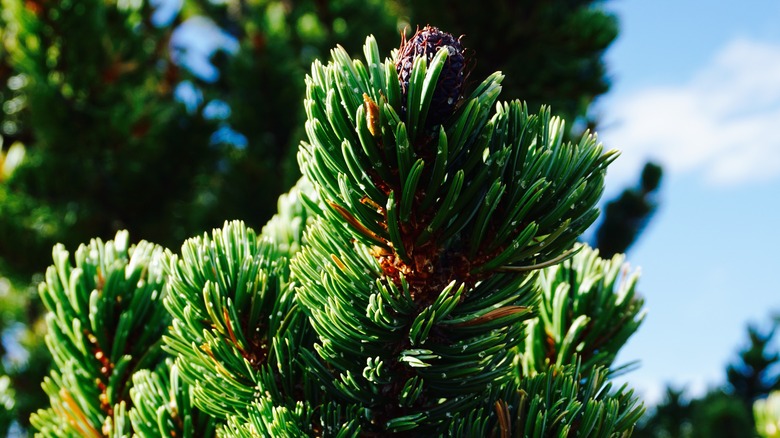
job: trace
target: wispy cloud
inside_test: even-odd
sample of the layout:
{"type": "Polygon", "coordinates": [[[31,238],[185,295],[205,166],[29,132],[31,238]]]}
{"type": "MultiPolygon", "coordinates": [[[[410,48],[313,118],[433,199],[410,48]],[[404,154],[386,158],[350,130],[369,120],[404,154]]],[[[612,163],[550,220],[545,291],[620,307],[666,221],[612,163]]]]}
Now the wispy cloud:
{"type": "Polygon", "coordinates": [[[695,173],[702,176],[707,183],[724,186],[766,181],[780,177],[780,45],[738,38],[727,45],[686,83],[672,86],[659,85],[622,96],[614,96],[603,109],[605,122],[600,134],[606,145],[623,150],[623,156],[614,166],[610,180],[623,182],[635,178],[642,163],[649,158],[660,161],[668,172],[675,174],[695,173]]]}

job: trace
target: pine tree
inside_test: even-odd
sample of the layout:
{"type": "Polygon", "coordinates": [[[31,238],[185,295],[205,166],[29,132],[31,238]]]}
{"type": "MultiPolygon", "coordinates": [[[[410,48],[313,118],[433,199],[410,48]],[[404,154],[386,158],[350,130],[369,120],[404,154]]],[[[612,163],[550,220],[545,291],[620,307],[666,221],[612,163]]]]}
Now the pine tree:
{"type": "Polygon", "coordinates": [[[737,399],[724,391],[711,391],[702,399],[696,401],[694,411],[695,415],[694,422],[694,432],[693,437],[700,438],[714,437],[719,438],[744,437],[755,436],[755,431],[750,409],[747,408],[737,399]]]}
{"type": "Polygon", "coordinates": [[[691,437],[692,433],[693,407],[690,401],[686,398],[684,389],[678,389],[668,386],[663,399],[658,405],[653,408],[650,415],[646,416],[638,425],[634,436],[638,438],[647,437],[659,437],[680,438],[691,437]]]}
{"type": "Polygon", "coordinates": [[[773,411],[776,405],[762,400],[777,390],[780,378],[775,369],[778,359],[777,351],[771,347],[776,328],[777,319],[769,330],[763,331],[753,325],[748,326],[749,345],[738,353],[739,360],[727,366],[726,371],[727,383],[721,387],[712,389],[700,398],[690,399],[684,396],[684,391],[667,388],[667,398],[653,409],[637,426],[636,437],[716,437],[755,436],[757,431],[760,435],[772,436],[773,421],[778,420],[773,411]]]}
{"type": "Polygon", "coordinates": [[[766,331],[762,331],[754,325],[748,325],[749,346],[738,353],[738,361],[729,365],[726,370],[727,378],[732,393],[749,409],[757,399],[765,397],[772,391],[780,388],[780,374],[775,367],[780,361],[780,354],[772,345],[777,327],[777,321],[774,326],[766,331]]]}
{"type": "Polygon", "coordinates": [[[305,179],[279,201],[279,212],[259,234],[239,221],[186,241],[177,254],[144,241],[132,246],[123,232],[110,242],[95,240],[76,251],[75,267],[59,245],[40,291],[49,312],[47,341],[57,365],[44,385],[52,405],[33,416],[32,423],[42,436],[209,436],[216,432],[223,436],[628,436],[643,410],[630,389],[611,387],[614,355],[642,320],[641,299],[634,294],[636,280],[618,258],[603,261],[589,248],[575,245],[578,236],[595,220],[606,167],[618,154],[604,151],[592,134],[575,143],[563,141],[564,125],[545,107],[533,114],[519,101],[499,102],[502,74],[492,74],[470,92],[462,86],[465,52],[436,28],[426,28],[430,38],[411,38],[406,44],[423,44],[383,59],[373,37],[366,40],[363,60],[353,60],[342,47],[334,49],[327,65],[315,60],[306,82],[306,134],[297,157],[305,179]],[[433,106],[439,95],[454,96],[454,105],[433,106]]]}
{"type": "MultiPolygon", "coordinates": [[[[259,228],[273,213],[274,200],[297,179],[292,145],[303,136],[301,100],[305,89],[301,79],[312,58],[359,29],[361,36],[372,26],[395,38],[396,20],[384,2],[365,7],[359,0],[336,2],[320,7],[320,1],[298,2],[296,9],[281,1],[244,3],[243,9],[191,0],[183,3],[181,11],[165,20],[157,18],[159,2],[69,1],[61,2],[2,0],[0,8],[0,203],[0,283],[11,286],[0,302],[0,328],[4,337],[25,348],[28,360],[18,363],[3,355],[0,373],[12,381],[14,421],[25,425],[30,412],[38,409],[45,400],[38,384],[51,359],[42,341],[41,305],[30,284],[40,282],[40,270],[50,259],[51,247],[58,241],[71,248],[95,235],[106,240],[125,227],[135,235],[172,248],[194,233],[220,225],[226,217],[240,218],[259,228]],[[192,17],[215,21],[230,29],[239,49],[229,58],[218,52],[212,60],[223,70],[216,81],[206,80],[189,70],[173,42],[173,33],[192,17]],[[190,84],[203,97],[186,105],[176,97],[183,84],[190,84]],[[218,135],[229,127],[247,138],[247,144],[239,148],[218,135]],[[220,103],[229,105],[229,115],[209,115],[220,103]]],[[[0,436],[9,424],[0,418],[0,436]]]]}
{"type": "Polygon", "coordinates": [[[654,408],[651,415],[638,424],[635,436],[642,437],[706,438],[711,437],[725,438],[754,436],[755,432],[750,413],[740,401],[720,388],[712,389],[700,398],[690,400],[685,397],[684,391],[667,388],[667,396],[664,401],[654,408]]]}
{"type": "Polygon", "coordinates": [[[602,221],[596,232],[595,245],[607,256],[626,252],[642,233],[658,207],[658,194],[662,177],[662,168],[657,164],[650,162],[645,164],[637,187],[625,189],[617,198],[607,203],[602,221]]]}
{"type": "MultiPolygon", "coordinates": [[[[257,229],[272,212],[272,201],[295,180],[294,147],[304,135],[305,112],[299,103],[306,89],[301,78],[312,58],[325,56],[329,47],[341,42],[349,53],[360,53],[359,36],[373,32],[383,47],[392,47],[398,31],[398,16],[415,16],[424,4],[357,0],[284,2],[218,2],[186,1],[170,23],[156,22],[153,2],[93,2],[76,7],[74,2],[2,0],[0,60],[0,135],[4,141],[3,157],[10,147],[27,152],[25,161],[15,161],[20,172],[0,176],[0,280],[9,279],[12,285],[8,299],[1,300],[3,331],[10,327],[30,355],[22,367],[4,367],[1,374],[11,376],[16,395],[14,409],[25,424],[28,412],[41,404],[36,385],[50,358],[38,337],[45,326],[37,310],[42,307],[28,285],[40,281],[37,272],[47,261],[52,243],[59,241],[71,248],[95,235],[108,240],[120,228],[129,228],[133,237],[149,239],[168,247],[176,247],[186,235],[219,225],[226,217],[242,219],[257,229]],[[236,53],[217,53],[212,59],[221,72],[213,83],[191,72],[168,51],[174,29],[196,15],[208,17],[237,39],[236,53]],[[193,84],[202,97],[192,108],[174,100],[174,89],[184,81],[193,84]],[[234,132],[246,139],[246,147],[237,147],[218,133],[234,132]],[[219,103],[230,110],[217,117],[206,115],[219,103]],[[159,190],[159,184],[173,182],[174,190],[159,190]],[[171,160],[180,172],[171,179],[171,160]],[[84,171],[87,166],[100,172],[84,171]]],[[[490,52],[506,50],[485,41],[499,38],[508,43],[509,34],[479,34],[461,19],[457,26],[478,49],[480,73],[501,67],[511,80],[527,74],[526,64],[546,65],[554,58],[563,66],[570,58],[599,60],[605,46],[589,44],[571,45],[544,35],[563,21],[584,42],[587,28],[600,28],[597,39],[609,35],[604,13],[579,13],[576,19],[536,20],[528,24],[531,46],[547,47],[552,59],[534,58],[532,49],[527,60],[494,56],[490,52]],[[489,66],[487,59],[500,60],[500,65],[489,66]]],[[[531,108],[552,101],[554,108],[587,107],[592,91],[579,87],[575,93],[563,92],[566,83],[578,83],[576,69],[559,70],[556,82],[544,87],[545,96],[538,99],[529,87],[503,93],[531,99],[531,108]]],[[[530,4],[522,6],[530,11],[541,8],[530,4]]],[[[457,13],[456,9],[446,8],[439,13],[457,13]]]]}
{"type": "Polygon", "coordinates": [[[178,68],[167,58],[167,42],[172,28],[156,26],[150,22],[151,6],[144,2],[110,4],[98,0],[76,3],[3,0],[3,13],[6,18],[5,43],[16,80],[20,82],[19,129],[29,135],[26,157],[3,188],[6,197],[0,227],[0,256],[21,272],[29,272],[33,264],[39,265],[55,241],[71,244],[87,240],[91,235],[110,236],[119,228],[132,227],[140,235],[170,244],[187,236],[191,232],[174,225],[179,221],[176,212],[179,202],[193,196],[193,180],[216,155],[201,138],[207,138],[210,127],[186,116],[184,107],[172,99],[178,68]]]}

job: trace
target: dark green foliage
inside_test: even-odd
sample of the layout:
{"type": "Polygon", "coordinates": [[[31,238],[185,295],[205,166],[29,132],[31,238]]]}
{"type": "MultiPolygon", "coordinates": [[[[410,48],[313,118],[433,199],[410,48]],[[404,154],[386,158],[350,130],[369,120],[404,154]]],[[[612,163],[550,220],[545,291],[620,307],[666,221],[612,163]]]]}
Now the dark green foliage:
{"type": "Polygon", "coordinates": [[[41,266],[48,249],[57,241],[73,245],[95,235],[109,237],[119,228],[131,226],[138,235],[165,243],[181,241],[189,231],[182,227],[176,210],[193,195],[193,178],[206,169],[214,154],[202,139],[212,127],[186,117],[183,106],[174,103],[172,93],[176,78],[176,67],[167,60],[168,28],[156,28],[149,23],[150,5],[122,7],[96,0],[88,2],[30,2],[3,0],[3,9],[8,25],[3,34],[15,80],[24,84],[19,90],[21,102],[17,117],[22,118],[27,156],[0,191],[0,256],[15,268],[24,273],[41,266]]]}
{"type": "Polygon", "coordinates": [[[748,437],[755,436],[755,431],[751,409],[729,394],[722,391],[715,390],[708,393],[703,399],[692,402],[694,414],[693,421],[693,438],[719,438],[748,437]]]}
{"type": "Polygon", "coordinates": [[[646,226],[658,207],[658,202],[657,198],[662,176],[662,169],[659,165],[652,163],[647,163],[644,167],[637,187],[625,189],[621,195],[607,204],[603,219],[597,230],[595,244],[606,258],[616,254],[625,253],[636,240],[646,226]]]}
{"type": "MultiPolygon", "coordinates": [[[[491,74],[464,99],[449,103],[441,87],[452,81],[447,50],[412,61],[403,91],[392,59],[381,57],[372,37],[364,49],[366,64],[350,59],[357,47],[336,48],[329,66],[316,62],[307,81],[304,113],[300,108],[302,66],[342,38],[375,31],[382,41],[396,25],[387,3],[354,1],[228,3],[186,2],[180,20],[201,12],[211,16],[238,40],[238,53],[218,52],[213,59],[223,73],[212,84],[168,60],[171,27],[152,27],[148,3],[55,4],[34,1],[2,0],[14,23],[3,30],[15,73],[27,100],[13,116],[29,156],[0,186],[0,208],[11,221],[0,220],[0,232],[15,239],[0,251],[31,242],[43,248],[55,238],[69,244],[124,227],[169,246],[229,216],[262,224],[274,198],[296,178],[285,163],[303,132],[309,136],[298,157],[306,179],[278,203],[280,211],[258,235],[240,221],[187,240],[177,256],[144,242],[129,248],[125,233],[106,245],[94,240],[68,283],[49,275],[41,293],[49,310],[51,348],[57,368],[45,385],[52,406],[32,418],[41,435],[105,436],[272,436],[445,435],[455,430],[526,434],[565,433],[571,425],[582,425],[583,436],[618,436],[629,430],[639,410],[631,392],[610,389],[596,361],[526,374],[517,369],[516,354],[525,339],[524,327],[542,303],[537,286],[540,271],[572,257],[574,241],[595,220],[606,167],[614,158],[590,134],[571,144],[564,124],[545,107],[533,114],[521,101],[498,102],[503,75],[491,74]],[[184,77],[197,84],[206,100],[188,110],[172,100],[172,88],[184,77]],[[233,129],[248,139],[245,147],[209,136],[214,129],[233,129]],[[224,101],[231,113],[207,121],[204,104],[224,101]],[[58,287],[71,292],[71,309],[50,297],[58,287]]],[[[632,330],[626,329],[611,343],[577,350],[617,349],[632,330]]],[[[34,265],[40,256],[32,249],[16,268],[34,265]]],[[[51,272],[66,270],[60,253],[51,272]]],[[[627,328],[639,308],[628,309],[627,328]]],[[[567,354],[565,362],[579,363],[581,357],[567,354]]],[[[611,300],[611,290],[594,295],[611,300]]]]}
{"type": "MultiPolygon", "coordinates": [[[[590,135],[576,145],[563,143],[561,122],[545,112],[533,116],[518,102],[495,105],[501,76],[490,76],[433,138],[422,128],[447,51],[440,51],[428,67],[422,58],[414,63],[405,120],[399,120],[398,84],[391,59],[380,64],[376,44],[367,40],[368,71],[337,48],[328,67],[316,63],[307,84],[310,143],[301,149],[300,160],[306,175],[314,180],[314,192],[303,180],[292,194],[279,200],[280,211],[259,236],[239,221],[184,243],[181,254],[162,256],[160,248],[144,262],[129,257],[144,250],[125,250],[126,235],[107,245],[96,242],[77,257],[83,272],[106,275],[105,286],[97,281],[73,290],[71,303],[87,292],[94,305],[79,305],[65,317],[52,312],[49,321],[119,321],[117,328],[81,333],[99,347],[111,343],[100,337],[113,332],[112,356],[93,352],[107,381],[101,386],[99,373],[77,373],[65,355],[66,339],[49,343],[60,369],[46,385],[53,407],[34,416],[33,423],[42,433],[59,434],[141,434],[222,430],[225,436],[288,435],[355,436],[362,433],[427,435],[499,427],[513,434],[543,434],[548,427],[561,433],[580,426],[586,435],[613,436],[629,431],[640,411],[632,394],[604,388],[606,371],[590,363],[584,381],[578,366],[530,373],[513,372],[514,349],[524,341],[523,326],[539,299],[535,283],[539,270],[571,257],[573,240],[595,219],[594,208],[603,187],[603,174],[614,153],[605,153],[590,135]],[[140,340],[125,345],[129,322],[142,324],[133,335],[162,338],[175,363],[165,362],[158,343],[140,340]],[[167,276],[163,308],[161,283],[156,282],[152,299],[137,298],[150,288],[134,276],[139,272],[161,280],[162,265],[167,276]],[[81,391],[77,400],[92,400],[93,405],[74,403],[63,385],[80,374],[87,380],[70,382],[81,391]],[[86,416],[58,422],[63,405],[86,416]],[[128,306],[118,318],[100,303],[128,306]],[[148,353],[118,351],[124,346],[153,349],[148,353]],[[168,393],[178,409],[159,406],[168,393]],[[133,291],[132,298],[116,299],[118,291],[133,291]],[[148,324],[138,307],[154,312],[148,324]],[[124,364],[136,372],[112,372],[124,364]],[[311,211],[293,201],[301,195],[311,211]],[[95,269],[117,259],[118,267],[95,269]],[[340,148],[333,147],[333,138],[343,138],[340,148]],[[333,105],[336,93],[346,105],[333,105]],[[515,427],[505,422],[516,417],[515,427]]],[[[598,297],[610,301],[616,270],[608,270],[598,297]]],[[[56,290],[55,274],[65,269],[59,254],[45,290],[56,290]]],[[[632,280],[626,291],[614,295],[631,303],[632,280]]],[[[51,298],[44,300],[52,311],[58,309],[51,298]]],[[[551,272],[550,283],[564,281],[551,272]]],[[[615,351],[619,345],[593,347],[615,351]]],[[[89,365],[89,356],[76,361],[89,365]]]]}
{"type": "Polygon", "coordinates": [[[712,390],[699,399],[689,400],[685,398],[683,391],[678,391],[668,388],[665,400],[651,411],[651,415],[639,423],[634,436],[639,438],[650,437],[693,438],[722,438],[751,437],[756,435],[750,411],[738,399],[719,389],[712,390]]]}
{"type": "Polygon", "coordinates": [[[692,429],[693,407],[689,400],[685,397],[684,390],[678,390],[668,385],[664,398],[661,403],[654,407],[647,417],[638,423],[636,433],[633,435],[638,438],[647,437],[664,437],[675,438],[690,437],[692,434],[692,429]]]}
{"type": "Polygon", "coordinates": [[[774,342],[778,322],[774,321],[773,327],[764,332],[754,325],[748,325],[749,345],[738,353],[739,359],[727,367],[726,374],[731,394],[742,401],[749,410],[757,399],[767,396],[771,391],[780,389],[780,373],[776,367],[780,362],[780,355],[774,342]]]}

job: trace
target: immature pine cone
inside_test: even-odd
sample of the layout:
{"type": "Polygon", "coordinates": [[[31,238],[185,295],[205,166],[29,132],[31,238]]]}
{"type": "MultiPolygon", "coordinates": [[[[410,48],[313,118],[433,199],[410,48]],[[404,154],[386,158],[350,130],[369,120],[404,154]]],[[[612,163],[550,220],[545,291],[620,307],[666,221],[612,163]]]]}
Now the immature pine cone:
{"type": "Polygon", "coordinates": [[[425,56],[429,66],[440,47],[446,47],[449,54],[436,86],[425,125],[426,129],[443,123],[451,115],[456,104],[460,98],[463,86],[466,61],[464,55],[464,49],[459,41],[450,34],[431,26],[427,26],[421,30],[419,30],[408,40],[403,37],[396,61],[396,67],[401,87],[402,111],[405,115],[406,110],[407,94],[413,65],[416,58],[425,56]]]}

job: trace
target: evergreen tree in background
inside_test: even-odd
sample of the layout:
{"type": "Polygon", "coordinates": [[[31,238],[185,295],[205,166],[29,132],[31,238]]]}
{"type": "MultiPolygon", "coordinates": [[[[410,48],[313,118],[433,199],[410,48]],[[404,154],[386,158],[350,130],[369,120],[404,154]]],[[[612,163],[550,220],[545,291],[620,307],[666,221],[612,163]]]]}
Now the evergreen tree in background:
{"type": "Polygon", "coordinates": [[[727,369],[727,380],[732,394],[743,402],[748,411],[756,400],[767,396],[771,391],[780,389],[780,372],[777,367],[780,362],[780,355],[775,345],[775,334],[777,327],[777,320],[768,331],[762,331],[754,325],[748,325],[749,346],[739,352],[739,358],[737,362],[729,365],[727,369]]]}
{"type": "Polygon", "coordinates": [[[576,131],[595,123],[586,111],[590,102],[607,88],[601,56],[616,32],[615,19],[591,1],[564,8],[528,2],[512,12],[524,15],[525,30],[486,33],[488,16],[468,9],[443,7],[437,11],[447,17],[432,16],[425,3],[394,1],[215,2],[186,0],[178,13],[163,14],[165,6],[152,7],[153,2],[57,2],[2,0],[0,19],[0,131],[4,172],[0,178],[0,281],[1,331],[22,353],[2,363],[9,393],[17,394],[11,410],[21,425],[42,401],[38,383],[49,358],[40,340],[46,325],[40,319],[41,305],[31,284],[43,279],[37,274],[50,258],[50,247],[58,241],[70,249],[96,235],[107,240],[126,227],[136,239],[148,239],[175,249],[185,237],[220,225],[225,218],[238,218],[258,229],[272,215],[276,197],[296,181],[295,150],[304,133],[303,78],[314,58],[323,58],[337,42],[351,53],[360,53],[362,36],[373,32],[382,47],[396,47],[398,31],[410,22],[452,23],[479,58],[468,80],[472,88],[481,77],[499,68],[506,73],[504,96],[529,100],[533,109],[544,103],[575,121],[576,131]],[[214,70],[193,65],[198,49],[187,44],[185,28],[224,42],[210,55],[214,70]],[[582,80],[585,69],[593,79],[582,80]]]}
{"type": "Polygon", "coordinates": [[[700,398],[688,399],[683,390],[677,391],[671,388],[667,388],[667,395],[663,401],[656,406],[650,409],[648,415],[639,422],[633,436],[640,438],[706,438],[710,437],[719,438],[751,437],[755,435],[754,425],[750,412],[739,399],[720,388],[711,389],[700,398]]]}
{"type": "Polygon", "coordinates": [[[43,395],[35,381],[48,362],[41,341],[40,302],[27,293],[30,277],[41,268],[40,262],[50,257],[52,244],[57,241],[72,245],[95,235],[113,234],[117,227],[131,227],[139,233],[172,242],[191,232],[179,226],[183,206],[194,192],[193,179],[210,165],[215,156],[204,141],[211,128],[185,116],[183,107],[172,100],[176,68],[167,59],[167,36],[171,30],[154,27],[148,22],[150,6],[124,7],[102,2],[44,2],[7,0],[2,2],[4,82],[1,131],[6,146],[22,148],[26,153],[9,177],[0,182],[0,268],[14,285],[4,301],[3,338],[26,349],[27,358],[5,365],[16,396],[15,410],[22,426],[31,410],[39,407],[43,395]]]}
{"type": "Polygon", "coordinates": [[[238,220],[186,241],[177,254],[145,241],[132,246],[125,232],[80,246],[73,257],[59,244],[39,291],[49,313],[47,341],[56,365],[43,385],[51,404],[30,419],[41,436],[372,436],[628,436],[643,410],[630,390],[611,386],[614,356],[642,320],[642,301],[635,294],[636,279],[618,257],[606,261],[576,239],[596,218],[606,168],[616,156],[587,134],[574,144],[564,140],[564,124],[544,107],[531,113],[521,101],[498,102],[503,74],[493,73],[472,90],[463,86],[464,50],[452,36],[426,26],[392,57],[382,58],[374,38],[367,38],[362,60],[353,60],[341,47],[333,50],[328,64],[315,61],[306,80],[306,139],[297,155],[304,177],[289,195],[279,198],[279,212],[259,234],[238,220]]]}
{"type": "MultiPolygon", "coordinates": [[[[4,0],[6,63],[9,67],[3,128],[8,145],[21,138],[28,155],[5,185],[0,245],[0,255],[15,271],[28,274],[39,268],[54,242],[79,243],[93,235],[110,236],[120,228],[130,228],[140,236],[171,246],[205,226],[217,226],[227,217],[241,218],[259,226],[272,216],[274,201],[298,179],[285,162],[290,146],[300,141],[300,101],[304,93],[300,80],[314,56],[326,51],[338,37],[351,35],[345,30],[326,39],[319,34],[314,2],[289,9],[281,2],[270,2],[237,14],[230,27],[237,33],[234,43],[213,55],[233,51],[223,75],[204,73],[188,62],[198,55],[171,36],[179,23],[191,21],[186,14],[210,13],[220,18],[228,9],[194,1],[169,23],[159,23],[154,10],[147,2],[117,3],[27,2],[4,0]],[[197,84],[194,93],[202,95],[191,114],[173,96],[181,82],[197,84]],[[234,144],[221,135],[224,121],[252,142],[234,144]],[[218,110],[226,101],[229,117],[218,110]]],[[[381,6],[363,9],[364,18],[382,17],[388,29],[395,29],[394,22],[381,6]]],[[[213,28],[189,24],[194,31],[206,31],[204,38],[219,36],[230,39],[213,28]]],[[[353,17],[334,11],[331,18],[342,24],[353,17]]],[[[354,14],[358,2],[342,2],[354,14]]]]}
{"type": "Polygon", "coordinates": [[[748,437],[755,436],[755,430],[751,412],[741,402],[730,394],[722,390],[711,390],[703,398],[691,402],[694,406],[693,431],[693,437],[700,438],[710,437],[717,438],[748,437]]]}
{"type": "Polygon", "coordinates": [[[194,195],[193,180],[217,157],[202,139],[208,136],[209,129],[184,116],[184,106],[173,104],[172,95],[176,82],[176,68],[167,57],[168,28],[158,28],[149,23],[150,5],[120,7],[102,2],[27,2],[4,0],[3,9],[6,25],[4,41],[14,72],[13,80],[20,83],[18,98],[6,102],[6,112],[18,113],[19,123],[7,128],[30,139],[25,143],[26,157],[3,187],[5,200],[0,225],[0,253],[5,261],[21,272],[48,256],[52,241],[73,242],[84,241],[92,235],[112,235],[116,229],[131,226],[142,235],[164,241],[182,236],[180,204],[194,195]]]}
{"type": "Polygon", "coordinates": [[[600,249],[605,256],[609,256],[626,252],[642,233],[658,207],[657,197],[662,177],[662,168],[654,163],[647,163],[643,168],[638,186],[634,188],[627,188],[615,199],[607,203],[601,223],[596,232],[594,245],[600,249]]]}
{"type": "Polygon", "coordinates": [[[764,332],[754,325],[749,325],[747,329],[749,345],[738,353],[738,361],[727,366],[726,372],[727,382],[723,387],[711,389],[703,397],[689,400],[685,396],[684,391],[667,388],[667,396],[659,405],[650,410],[649,414],[640,422],[635,433],[636,437],[744,437],[755,436],[757,432],[764,436],[772,436],[772,422],[779,418],[772,411],[775,405],[762,401],[779,388],[780,377],[775,366],[780,359],[774,346],[774,336],[778,321],[774,318],[772,327],[764,332]]]}
{"type": "Polygon", "coordinates": [[[640,422],[633,436],[639,438],[648,437],[664,437],[675,438],[690,437],[692,434],[692,407],[689,401],[685,398],[684,389],[678,390],[670,386],[666,388],[666,392],[662,401],[654,407],[650,414],[640,422]]]}

